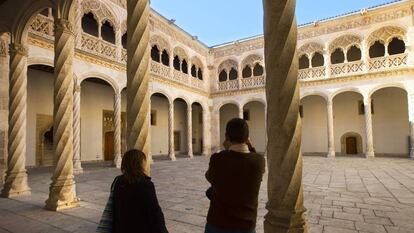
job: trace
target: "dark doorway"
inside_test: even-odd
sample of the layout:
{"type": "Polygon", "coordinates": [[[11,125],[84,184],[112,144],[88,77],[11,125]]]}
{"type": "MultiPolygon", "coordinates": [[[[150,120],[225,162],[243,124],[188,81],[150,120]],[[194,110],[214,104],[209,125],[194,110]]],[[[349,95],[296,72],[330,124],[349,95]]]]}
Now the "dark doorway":
{"type": "Polygon", "coordinates": [[[105,143],[104,160],[107,161],[113,161],[114,159],[114,132],[112,131],[110,132],[106,132],[105,135],[105,143]]]}
{"type": "Polygon", "coordinates": [[[347,137],[346,140],[346,153],[352,155],[354,155],[358,153],[357,150],[357,138],[355,137],[347,137]]]}

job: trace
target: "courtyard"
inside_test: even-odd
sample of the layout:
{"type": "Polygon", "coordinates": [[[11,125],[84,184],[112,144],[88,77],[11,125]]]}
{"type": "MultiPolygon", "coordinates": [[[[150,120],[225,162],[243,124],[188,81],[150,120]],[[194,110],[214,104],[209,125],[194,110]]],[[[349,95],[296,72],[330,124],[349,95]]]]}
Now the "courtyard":
{"type": "MultiPolygon", "coordinates": [[[[414,232],[414,162],[410,160],[401,158],[379,158],[373,159],[340,157],[333,159],[328,159],[320,157],[304,157],[304,166],[305,205],[307,209],[310,232],[314,233],[323,232],[377,232],[381,233],[406,232],[414,232]]],[[[114,177],[120,173],[117,169],[111,167],[107,164],[84,164],[85,173],[77,176],[77,194],[81,201],[81,207],[63,212],[51,212],[43,209],[44,202],[47,198],[52,168],[39,168],[29,169],[29,184],[32,189],[32,195],[11,199],[0,199],[0,233],[7,232],[19,233],[30,232],[52,233],[57,232],[94,232],[109,194],[109,187],[114,177]]],[[[152,168],[152,175],[157,191],[158,197],[164,213],[170,233],[195,233],[202,232],[209,203],[203,192],[209,187],[204,177],[208,163],[208,159],[204,157],[196,157],[192,159],[179,158],[176,162],[161,159],[157,159],[152,168]]],[[[257,228],[258,233],[263,233],[263,217],[266,212],[265,208],[266,196],[266,174],[259,199],[258,223],[257,228]]]]}

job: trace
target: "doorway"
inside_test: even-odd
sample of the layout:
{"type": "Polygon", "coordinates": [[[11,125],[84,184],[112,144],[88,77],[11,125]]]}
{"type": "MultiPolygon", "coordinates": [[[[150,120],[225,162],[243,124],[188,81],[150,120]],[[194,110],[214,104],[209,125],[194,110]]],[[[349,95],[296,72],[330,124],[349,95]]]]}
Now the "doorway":
{"type": "Polygon", "coordinates": [[[174,147],[175,151],[181,151],[181,132],[179,131],[175,131],[174,134],[174,147]]]}
{"type": "Polygon", "coordinates": [[[110,132],[106,132],[105,135],[105,143],[104,156],[104,160],[107,161],[113,161],[114,159],[114,132],[112,131],[110,132]]]}
{"type": "Polygon", "coordinates": [[[348,154],[353,155],[358,154],[357,145],[357,138],[355,137],[347,137],[346,140],[346,154],[348,154]]]}

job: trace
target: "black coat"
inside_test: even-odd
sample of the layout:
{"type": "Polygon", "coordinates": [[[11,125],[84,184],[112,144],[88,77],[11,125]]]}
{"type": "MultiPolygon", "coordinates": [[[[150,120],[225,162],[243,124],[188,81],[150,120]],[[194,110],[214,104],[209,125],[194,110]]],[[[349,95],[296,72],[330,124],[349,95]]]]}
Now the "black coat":
{"type": "Polygon", "coordinates": [[[123,176],[120,176],[115,185],[113,198],[114,204],[114,212],[113,233],[168,233],[165,224],[164,216],[158,202],[154,185],[150,177],[146,177],[137,183],[133,184],[129,184],[123,176]]]}

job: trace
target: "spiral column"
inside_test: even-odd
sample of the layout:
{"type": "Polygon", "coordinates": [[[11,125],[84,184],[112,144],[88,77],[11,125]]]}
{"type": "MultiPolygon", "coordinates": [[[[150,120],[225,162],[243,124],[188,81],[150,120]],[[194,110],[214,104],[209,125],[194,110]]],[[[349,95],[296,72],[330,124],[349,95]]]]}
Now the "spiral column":
{"type": "Polygon", "coordinates": [[[296,0],[263,0],[264,6],[264,28],[266,72],[267,128],[269,141],[267,145],[268,167],[268,202],[266,206],[268,212],[265,217],[264,228],[265,233],[280,233],[287,232],[291,233],[308,232],[303,201],[303,187],[302,180],[303,160],[301,150],[301,125],[299,113],[298,61],[296,52],[297,34],[297,27],[295,17],[296,0]]]}
{"type": "Polygon", "coordinates": [[[27,173],[25,167],[26,145],[26,124],[27,94],[27,50],[22,44],[10,44],[10,53],[9,88],[9,117],[8,146],[8,153],[6,177],[1,196],[7,198],[24,195],[29,195],[31,191],[28,185],[27,178],[27,173]]]}
{"type": "Polygon", "coordinates": [[[192,138],[193,138],[192,133],[192,105],[190,104],[188,104],[187,109],[187,133],[188,151],[188,155],[191,159],[192,158],[194,157],[193,153],[193,149],[192,138]]]}
{"type": "Polygon", "coordinates": [[[327,157],[330,158],[331,158],[335,157],[336,153],[335,152],[334,133],[334,123],[333,108],[333,104],[332,100],[328,100],[327,103],[327,113],[328,131],[328,153],[327,157]]]}
{"type": "Polygon", "coordinates": [[[127,47],[128,54],[127,65],[127,145],[128,149],[138,149],[143,151],[147,157],[147,172],[149,175],[150,165],[150,139],[149,135],[150,115],[149,71],[149,60],[150,56],[149,43],[149,19],[150,9],[149,0],[127,0],[127,28],[128,32],[127,47]]]}
{"type": "Polygon", "coordinates": [[[54,136],[55,162],[56,166],[50,187],[48,200],[46,202],[46,209],[58,211],[79,206],[79,199],[76,197],[75,184],[73,173],[73,84],[73,66],[75,38],[73,29],[71,24],[68,20],[62,19],[55,19],[55,75],[54,98],[54,136]]]}
{"type": "Polygon", "coordinates": [[[168,125],[168,135],[169,141],[168,139],[169,147],[169,157],[172,161],[176,161],[174,143],[174,103],[175,102],[171,101],[169,102],[169,106],[168,125]]]}
{"type": "Polygon", "coordinates": [[[122,157],[121,146],[121,93],[115,93],[114,98],[114,117],[113,115],[114,121],[114,153],[115,153],[113,162],[115,167],[117,168],[121,168],[122,157]]]}
{"type": "Polygon", "coordinates": [[[80,132],[81,128],[80,121],[80,107],[81,103],[80,99],[81,95],[81,88],[77,81],[76,80],[74,85],[73,102],[73,164],[74,174],[79,174],[83,173],[83,169],[81,165],[81,157],[80,144],[81,144],[80,140],[81,136],[80,132]]]}
{"type": "Polygon", "coordinates": [[[375,156],[373,140],[372,118],[372,111],[371,102],[371,98],[366,96],[365,98],[364,96],[364,101],[365,121],[365,126],[366,146],[366,154],[365,154],[367,158],[374,158],[375,156]]]}
{"type": "Polygon", "coordinates": [[[410,135],[410,158],[413,159],[414,159],[414,91],[408,93],[408,107],[409,117],[410,135]]]}

